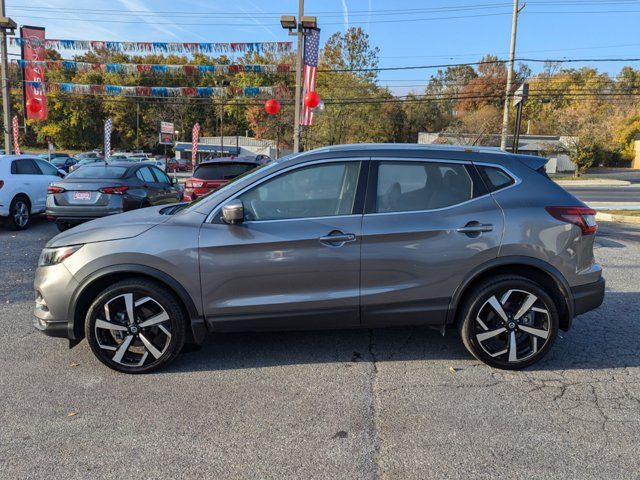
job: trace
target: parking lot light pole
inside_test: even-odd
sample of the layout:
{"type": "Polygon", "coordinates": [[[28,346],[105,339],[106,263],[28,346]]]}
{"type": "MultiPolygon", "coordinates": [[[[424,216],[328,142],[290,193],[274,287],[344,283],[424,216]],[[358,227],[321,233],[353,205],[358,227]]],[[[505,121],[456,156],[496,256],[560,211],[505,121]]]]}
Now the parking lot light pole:
{"type": "Polygon", "coordinates": [[[12,151],[12,146],[10,129],[11,123],[10,119],[11,115],[10,110],[11,110],[9,90],[8,68],[7,35],[8,31],[11,35],[17,26],[13,20],[5,16],[5,0],[0,0],[0,80],[1,84],[0,87],[2,91],[4,139],[5,153],[9,155],[12,151]]]}
{"type": "Polygon", "coordinates": [[[300,120],[302,81],[303,42],[304,31],[303,30],[302,19],[304,15],[304,0],[299,0],[298,5],[298,19],[294,16],[281,16],[281,26],[285,29],[289,30],[289,35],[297,37],[296,68],[295,102],[294,109],[294,139],[293,152],[297,154],[300,150],[300,120]]]}

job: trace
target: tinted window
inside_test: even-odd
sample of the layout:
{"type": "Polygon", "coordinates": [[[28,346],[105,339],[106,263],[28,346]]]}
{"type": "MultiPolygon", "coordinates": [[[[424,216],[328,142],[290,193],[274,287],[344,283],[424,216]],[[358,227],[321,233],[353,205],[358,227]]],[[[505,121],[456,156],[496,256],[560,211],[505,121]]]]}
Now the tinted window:
{"type": "Polygon", "coordinates": [[[166,174],[157,168],[153,167],[152,166],[151,170],[157,181],[157,182],[171,184],[170,180],[166,174]]]}
{"type": "Polygon", "coordinates": [[[198,166],[194,172],[193,177],[205,180],[229,180],[234,178],[255,168],[256,165],[248,163],[236,163],[226,162],[224,163],[219,163],[205,164],[198,166]]]}
{"type": "Polygon", "coordinates": [[[149,168],[145,167],[140,169],[136,172],[136,176],[141,180],[148,183],[155,183],[156,181],[151,172],[149,168]]]}
{"type": "Polygon", "coordinates": [[[376,212],[393,212],[431,210],[459,204],[474,198],[474,188],[472,179],[464,165],[430,162],[380,162],[378,171],[376,212]]]}
{"type": "Polygon", "coordinates": [[[515,183],[515,180],[511,177],[504,171],[496,167],[480,166],[479,165],[479,169],[490,191],[496,191],[511,185],[515,183]]]}
{"type": "Polygon", "coordinates": [[[346,162],[309,166],[285,173],[265,182],[245,193],[238,198],[244,202],[246,220],[269,220],[331,216],[352,214],[356,193],[360,162],[346,162]]]}
{"type": "Polygon", "coordinates": [[[35,160],[43,174],[48,175],[52,175],[57,176],[58,172],[57,168],[53,165],[43,160],[35,160]]]}
{"type": "Polygon", "coordinates": [[[11,167],[11,173],[14,174],[40,175],[42,173],[38,168],[35,163],[32,159],[19,159],[13,161],[11,167]]]}
{"type": "Polygon", "coordinates": [[[85,166],[74,171],[65,178],[82,179],[116,179],[123,178],[127,170],[127,167],[109,166],[85,166]]]}

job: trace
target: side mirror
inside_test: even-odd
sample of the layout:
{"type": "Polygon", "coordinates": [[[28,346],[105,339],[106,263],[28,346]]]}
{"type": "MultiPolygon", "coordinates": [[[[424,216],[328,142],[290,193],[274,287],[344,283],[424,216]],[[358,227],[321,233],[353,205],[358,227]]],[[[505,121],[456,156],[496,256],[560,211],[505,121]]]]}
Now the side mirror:
{"type": "Polygon", "coordinates": [[[174,177],[170,179],[172,185],[177,185],[179,183],[178,178],[174,177]]]}
{"type": "Polygon", "coordinates": [[[222,219],[225,223],[230,224],[239,224],[243,222],[244,216],[244,208],[243,204],[241,200],[236,199],[229,202],[222,207],[222,219]]]}

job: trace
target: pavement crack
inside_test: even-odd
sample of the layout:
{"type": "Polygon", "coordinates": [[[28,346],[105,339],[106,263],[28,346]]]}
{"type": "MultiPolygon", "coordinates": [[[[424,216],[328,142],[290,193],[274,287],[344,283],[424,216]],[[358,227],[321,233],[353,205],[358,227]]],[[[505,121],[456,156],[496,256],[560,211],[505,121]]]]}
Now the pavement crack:
{"type": "Polygon", "coordinates": [[[370,400],[369,411],[371,419],[370,433],[370,437],[372,441],[372,467],[371,472],[374,479],[380,478],[380,436],[378,422],[378,417],[380,410],[380,401],[378,385],[378,360],[376,350],[375,337],[373,329],[369,329],[369,336],[368,350],[372,367],[370,377],[370,400]]]}

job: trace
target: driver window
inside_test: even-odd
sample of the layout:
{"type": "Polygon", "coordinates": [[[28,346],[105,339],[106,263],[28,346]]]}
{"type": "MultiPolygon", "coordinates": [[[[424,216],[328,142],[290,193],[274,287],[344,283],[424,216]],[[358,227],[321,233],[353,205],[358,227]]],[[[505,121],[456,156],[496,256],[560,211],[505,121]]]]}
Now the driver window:
{"type": "Polygon", "coordinates": [[[285,173],[263,183],[238,197],[244,203],[245,221],[275,220],[345,215],[351,214],[353,210],[361,162],[341,162],[339,163],[328,163],[309,166],[285,173]]]}

